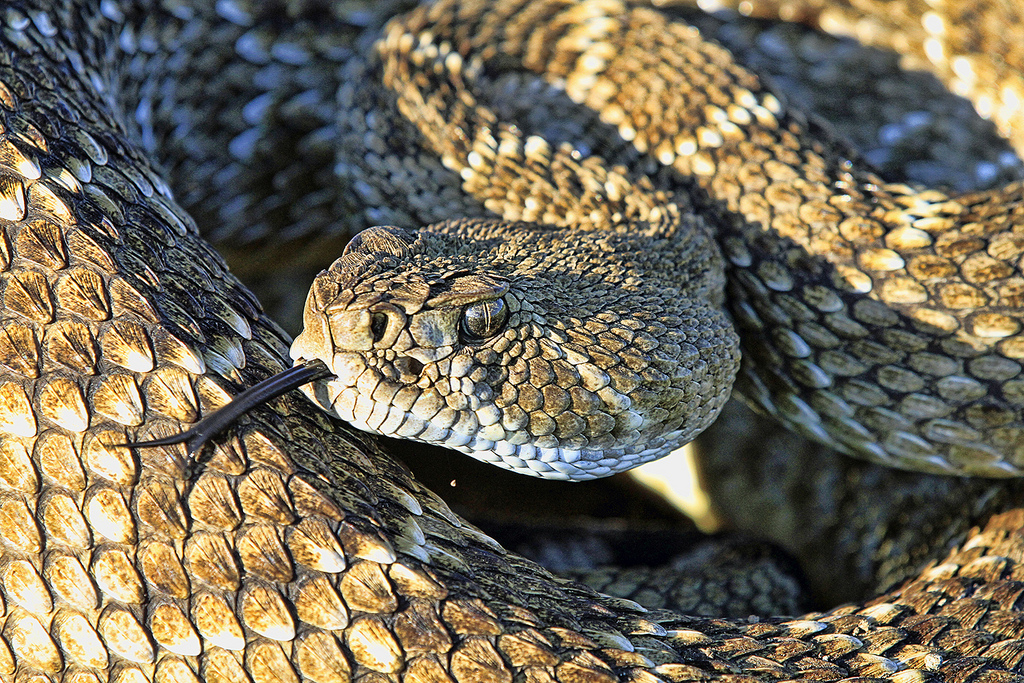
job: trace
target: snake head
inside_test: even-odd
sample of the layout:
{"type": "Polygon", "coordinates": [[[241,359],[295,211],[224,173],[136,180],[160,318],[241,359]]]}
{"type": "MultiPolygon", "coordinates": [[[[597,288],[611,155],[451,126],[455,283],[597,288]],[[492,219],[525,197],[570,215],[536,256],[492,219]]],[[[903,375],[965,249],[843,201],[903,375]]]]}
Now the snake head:
{"type": "MultiPolygon", "coordinates": [[[[661,456],[699,432],[716,415],[724,399],[738,358],[735,337],[720,311],[709,303],[679,303],[679,296],[646,276],[643,268],[667,257],[674,267],[693,249],[646,244],[635,238],[568,233],[559,228],[479,220],[442,223],[414,232],[392,227],[370,228],[352,241],[341,258],[314,280],[304,309],[304,329],[290,349],[296,363],[321,359],[335,375],[303,388],[320,406],[363,430],[445,446],[510,469],[546,478],[583,479],[604,476],[661,456]]],[[[693,264],[694,290],[699,292],[708,263],[693,264]]]]}

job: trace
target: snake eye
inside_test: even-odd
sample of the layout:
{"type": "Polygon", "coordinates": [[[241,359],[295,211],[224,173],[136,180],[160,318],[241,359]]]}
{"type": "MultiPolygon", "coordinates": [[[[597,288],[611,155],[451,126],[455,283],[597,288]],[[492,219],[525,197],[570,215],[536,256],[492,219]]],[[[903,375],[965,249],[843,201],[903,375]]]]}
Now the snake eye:
{"type": "Polygon", "coordinates": [[[463,341],[469,343],[476,343],[492,337],[502,331],[508,319],[508,308],[504,300],[499,298],[493,300],[474,303],[465,308],[462,315],[460,325],[463,341]]]}

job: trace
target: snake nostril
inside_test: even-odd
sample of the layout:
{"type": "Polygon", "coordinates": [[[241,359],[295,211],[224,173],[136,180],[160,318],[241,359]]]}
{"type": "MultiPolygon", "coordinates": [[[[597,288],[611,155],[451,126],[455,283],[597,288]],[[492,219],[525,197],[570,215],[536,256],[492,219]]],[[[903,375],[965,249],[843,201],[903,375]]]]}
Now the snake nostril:
{"type": "Polygon", "coordinates": [[[386,332],[388,323],[387,315],[383,313],[373,313],[371,320],[371,332],[374,343],[380,342],[383,338],[386,332]]]}

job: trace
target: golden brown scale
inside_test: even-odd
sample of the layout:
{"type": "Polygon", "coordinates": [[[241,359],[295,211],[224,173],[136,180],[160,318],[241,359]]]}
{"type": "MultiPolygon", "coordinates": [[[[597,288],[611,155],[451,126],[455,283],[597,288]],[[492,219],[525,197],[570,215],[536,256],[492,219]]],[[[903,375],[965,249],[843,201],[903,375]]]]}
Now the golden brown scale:
{"type": "Polygon", "coordinates": [[[295,359],[319,358],[331,366],[336,378],[306,387],[315,402],[359,428],[454,448],[509,469],[547,478],[590,479],[626,469],[661,456],[700,433],[721,410],[738,366],[737,339],[721,309],[723,281],[720,262],[701,221],[667,210],[658,220],[638,221],[618,231],[579,231],[519,223],[453,220],[416,233],[390,228],[368,228],[345,250],[347,254],[316,279],[305,312],[306,327],[292,346],[295,359]],[[488,311],[478,325],[502,324],[490,338],[472,339],[462,311],[488,311]],[[678,296],[677,282],[687,282],[689,296],[678,296]],[[490,319],[492,305],[502,320],[490,319]]]}
{"type": "MultiPolygon", "coordinates": [[[[552,224],[579,231],[623,229],[637,221],[657,224],[668,208],[697,210],[722,248],[728,276],[728,306],[744,344],[744,365],[737,388],[752,402],[802,433],[879,463],[937,473],[1013,476],[1019,474],[1024,423],[1020,297],[1024,282],[1018,261],[1020,184],[963,196],[887,183],[818,123],[786,108],[754,75],[733,63],[728,53],[653,9],[620,3],[502,5],[487,13],[464,12],[455,2],[417,11],[388,25],[366,79],[350,86],[353,109],[340,121],[341,149],[352,156],[340,171],[370,205],[366,215],[403,226],[437,219],[438,210],[552,224]],[[390,144],[418,159],[433,152],[447,170],[448,191],[463,190],[454,203],[393,194],[399,158],[390,144]],[[357,156],[358,148],[384,151],[357,156]]],[[[499,331],[459,344],[377,339],[364,363],[357,345],[313,343],[301,336],[293,356],[338,361],[337,379],[320,402],[365,429],[456,447],[503,466],[544,476],[597,477],[659,455],[667,447],[644,439],[684,442],[691,431],[631,408],[648,402],[645,386],[610,377],[611,396],[600,397],[600,411],[616,419],[628,450],[608,449],[595,429],[565,435],[518,420],[519,402],[493,399],[502,387],[478,388],[493,366],[481,358],[459,374],[429,365],[422,376],[378,369],[370,356],[381,353],[444,365],[501,342],[499,331]],[[471,420],[448,413],[468,409],[446,396],[449,374],[475,382],[476,392],[467,390],[471,420]],[[447,401],[413,404],[421,390],[443,393],[447,401]]],[[[306,324],[328,325],[337,308],[340,329],[358,325],[352,316],[379,303],[359,299],[311,301],[306,324]]],[[[605,372],[619,361],[587,357],[616,350],[564,349],[578,357],[577,386],[586,387],[590,364],[605,372]]],[[[682,345],[672,361],[728,379],[732,371],[720,359],[691,359],[682,345]]],[[[603,296],[584,287],[560,295],[568,307],[588,309],[603,296]]],[[[701,300],[685,277],[672,276],[663,287],[682,300],[701,300]]],[[[521,372],[500,378],[510,392],[548,382],[521,372]]],[[[449,303],[445,337],[455,339],[458,309],[470,301],[449,303]]],[[[425,192],[446,181],[437,165],[423,169],[425,192]]],[[[533,320],[545,333],[567,323],[554,317],[533,320]]],[[[499,367],[530,359],[524,347],[499,367]]],[[[475,258],[469,238],[462,249],[470,263],[475,258]]],[[[505,300],[496,292],[479,294],[479,300],[505,300]]]]}
{"type": "MultiPolygon", "coordinates": [[[[997,0],[981,4],[963,3],[937,10],[931,3],[919,0],[879,3],[872,0],[860,0],[776,2],[769,0],[748,5],[744,14],[805,22],[837,34],[852,36],[865,45],[875,45],[895,50],[904,55],[908,68],[922,68],[936,73],[949,84],[950,90],[975,102],[980,112],[998,125],[1000,132],[1012,141],[1017,148],[1021,148],[1020,127],[1014,123],[1019,115],[1019,93],[1024,81],[1018,66],[1021,62],[1021,27],[1017,20],[1019,9],[1012,0],[997,0]],[[992,60],[991,55],[1000,55],[999,59],[992,60]]],[[[737,7],[739,3],[722,1],[715,4],[720,7],[737,7]]]]}
{"type": "MultiPolygon", "coordinates": [[[[877,677],[979,681],[1012,681],[1020,662],[1019,582],[1021,574],[1019,487],[994,488],[969,515],[979,528],[908,586],[861,605],[795,620],[735,621],[650,612],[552,577],[465,524],[366,436],[351,432],[294,395],[277,401],[191,463],[181,447],[132,450],[116,445],[128,438],[167,433],[226,402],[241,387],[287,364],[285,340],[197,233],[127,129],[128,116],[95,90],[109,72],[102,59],[114,41],[130,53],[137,37],[124,25],[140,19],[130,8],[106,2],[102,8],[63,6],[49,13],[8,4],[0,18],[0,366],[0,594],[0,679],[15,681],[314,681],[595,682],[877,677]]],[[[174,22],[147,7],[139,22],[151,29],[174,22]]],[[[244,25],[231,2],[219,8],[244,25]]]]}

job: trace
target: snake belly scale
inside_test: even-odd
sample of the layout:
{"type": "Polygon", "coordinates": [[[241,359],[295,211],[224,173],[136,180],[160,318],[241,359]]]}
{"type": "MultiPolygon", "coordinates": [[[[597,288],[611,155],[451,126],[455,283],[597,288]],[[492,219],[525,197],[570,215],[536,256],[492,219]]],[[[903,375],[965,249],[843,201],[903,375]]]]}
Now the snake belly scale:
{"type": "MultiPolygon", "coordinates": [[[[335,15],[312,2],[267,16],[238,3],[137,5],[107,0],[96,3],[6,3],[0,10],[0,541],[0,679],[39,682],[347,681],[601,683],[712,680],[1018,681],[1021,658],[1021,492],[1018,483],[967,483],[973,503],[956,502],[966,528],[932,551],[935,563],[872,601],[796,618],[709,619],[651,610],[554,577],[463,522],[374,442],[295,396],[282,397],[209,448],[195,471],[183,446],[126,449],[125,440],[165,435],[228,402],[239,389],[289,365],[286,339],[198,233],[146,149],[168,139],[195,143],[188,101],[169,112],[147,104],[186,81],[190,61],[165,45],[199,45],[195,66],[233,77],[207,49],[225,36],[254,61],[265,57],[253,26],[279,27],[308,10],[322,27],[335,15]],[[181,78],[160,80],[164,67],[181,78]]],[[[491,230],[495,202],[529,195],[515,183],[486,197],[456,190],[481,181],[472,155],[436,158],[413,125],[370,114],[359,79],[339,90],[338,178],[351,178],[372,222],[422,224],[445,219],[441,206],[465,218],[449,229],[491,230]],[[409,153],[438,183],[438,200],[386,210],[374,202],[382,139],[409,153]],[[352,157],[343,150],[356,139],[373,144],[352,157]]],[[[523,201],[515,220],[551,223],[537,238],[573,224],[615,240],[648,230],[654,247],[681,229],[700,235],[705,220],[685,217],[698,191],[682,193],[679,171],[647,137],[643,106],[594,129],[606,139],[607,169],[558,139],[575,131],[571,118],[554,129],[548,147],[523,137],[523,157],[590,169],[601,185],[549,196],[580,197],[578,205],[523,201]]],[[[485,63],[498,44],[532,70],[546,60],[570,82],[575,72],[558,59],[613,38],[624,24],[653,39],[694,35],[650,9],[596,3],[439,4],[392,23],[383,39],[416,66],[442,31],[408,33],[453,7],[452,46],[478,42],[485,63]]],[[[1009,406],[1013,334],[1002,334],[972,357],[926,343],[927,360],[950,363],[953,388],[986,381],[995,399],[980,412],[1004,438],[1016,429],[1009,406]]],[[[967,230],[963,216],[993,212],[992,226],[1004,226],[1015,188],[955,200],[866,185],[880,192],[967,230]]],[[[467,281],[476,306],[464,327],[479,337],[525,310],[497,278],[467,281]]],[[[808,141],[767,95],[756,94],[747,111],[784,123],[777,140],[829,160],[833,143],[808,141]]],[[[727,149],[720,120],[721,147],[710,126],[692,146],[682,140],[666,157],[689,151],[697,186],[714,187],[701,171],[726,164],[708,150],[727,149]]],[[[1000,475],[1010,468],[982,457],[1001,442],[978,443],[960,430],[947,462],[1000,475]]],[[[999,318],[980,324],[973,309],[954,319],[972,334],[1013,329],[999,318]]],[[[346,258],[387,250],[409,237],[399,232],[354,246],[346,258]]],[[[542,169],[522,176],[543,195],[572,177],[542,169]]],[[[962,269],[978,243],[1010,248],[1003,231],[960,242],[962,269]]],[[[296,44],[272,41],[266,51],[287,66],[303,62],[296,44]]],[[[514,98],[523,82],[513,69],[492,85],[509,90],[512,108],[541,98],[514,98]]],[[[697,280],[717,307],[721,275],[711,270],[697,280]]],[[[743,267],[745,252],[725,239],[725,270],[743,267]]],[[[398,111],[429,113],[410,93],[393,96],[398,111]]],[[[625,84],[652,84],[658,69],[624,71],[625,84]]],[[[368,338],[392,334],[387,310],[383,322],[369,314],[368,338]]],[[[756,270],[783,297],[785,278],[764,265],[756,270]]],[[[843,325],[886,316],[871,310],[837,319],[843,325]]],[[[813,298],[805,286],[800,300],[780,307],[792,315],[813,298]]],[[[589,54],[579,64],[599,68],[615,55],[589,54]]],[[[388,65],[356,60],[345,67],[356,73],[388,65]]],[[[751,264],[774,247],[752,240],[751,264]]],[[[727,53],[708,47],[715,63],[729,72],[727,53]]],[[[833,295],[852,310],[858,304],[838,285],[833,295]]],[[[433,341],[449,332],[423,324],[420,330],[433,341]]],[[[859,265],[873,276],[885,253],[859,265]]],[[[857,179],[861,172],[853,161],[839,165],[857,179]]],[[[581,252],[602,242],[579,237],[581,252]]],[[[458,282],[437,296],[459,297],[458,282]]],[[[282,175],[277,182],[287,190],[296,175],[282,175]]],[[[589,89],[608,94],[600,78],[589,89]]]]}

